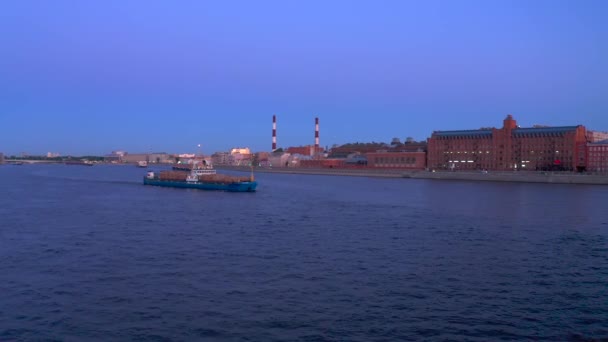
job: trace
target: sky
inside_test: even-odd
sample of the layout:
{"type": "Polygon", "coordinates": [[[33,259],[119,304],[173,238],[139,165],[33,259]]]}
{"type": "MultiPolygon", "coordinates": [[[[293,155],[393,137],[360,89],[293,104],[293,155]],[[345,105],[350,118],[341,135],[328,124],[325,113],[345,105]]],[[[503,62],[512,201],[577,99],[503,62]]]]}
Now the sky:
{"type": "Polygon", "coordinates": [[[118,149],[130,152],[209,153],[247,146],[254,151],[271,150],[272,115],[276,115],[278,147],[314,144],[314,117],[320,119],[320,141],[322,146],[352,142],[390,142],[392,138],[424,140],[435,130],[476,129],[482,127],[500,127],[507,114],[512,114],[522,127],[540,124],[556,126],[584,124],[588,129],[608,131],[608,19],[608,1],[511,0],[507,1],[428,0],[364,1],[255,1],[53,0],[19,0],[0,3],[0,151],[6,155],[59,153],[63,155],[102,155],[118,149]]]}

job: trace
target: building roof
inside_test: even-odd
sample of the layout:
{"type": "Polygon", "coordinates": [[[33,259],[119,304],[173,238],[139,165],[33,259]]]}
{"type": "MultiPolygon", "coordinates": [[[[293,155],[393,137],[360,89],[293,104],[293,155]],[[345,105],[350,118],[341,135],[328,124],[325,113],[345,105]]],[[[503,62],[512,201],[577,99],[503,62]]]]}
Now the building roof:
{"type": "Polygon", "coordinates": [[[492,130],[486,129],[481,129],[479,130],[468,130],[446,131],[437,131],[433,132],[433,136],[440,137],[446,137],[463,136],[472,137],[487,136],[491,136],[492,134],[492,130]]]}
{"type": "Polygon", "coordinates": [[[574,131],[580,126],[560,126],[558,127],[544,127],[522,128],[517,128],[513,130],[513,134],[537,134],[558,133],[562,133],[574,131]]]}
{"type": "MultiPolygon", "coordinates": [[[[574,131],[580,126],[561,126],[557,127],[544,127],[522,128],[517,128],[513,129],[512,133],[516,135],[529,134],[539,134],[562,133],[574,131]]],[[[446,131],[437,131],[433,132],[433,136],[438,137],[480,137],[491,136],[493,131],[492,129],[479,129],[477,130],[468,130],[446,131]]]]}

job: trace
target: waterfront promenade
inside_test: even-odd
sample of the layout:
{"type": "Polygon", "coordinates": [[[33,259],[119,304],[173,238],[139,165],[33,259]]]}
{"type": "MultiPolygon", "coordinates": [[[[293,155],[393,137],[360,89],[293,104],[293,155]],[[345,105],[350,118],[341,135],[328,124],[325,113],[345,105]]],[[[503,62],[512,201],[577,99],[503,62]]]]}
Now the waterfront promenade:
{"type": "MultiPolygon", "coordinates": [[[[348,168],[254,168],[254,172],[320,175],[352,176],[375,177],[406,178],[419,179],[448,180],[475,181],[512,182],[544,183],[565,184],[585,184],[608,185],[608,174],[593,174],[562,172],[512,171],[493,171],[486,173],[479,172],[459,171],[454,172],[446,171],[433,172],[425,171],[416,171],[393,169],[348,168]]],[[[216,166],[217,169],[231,170],[249,172],[251,167],[232,166],[216,166]]]]}

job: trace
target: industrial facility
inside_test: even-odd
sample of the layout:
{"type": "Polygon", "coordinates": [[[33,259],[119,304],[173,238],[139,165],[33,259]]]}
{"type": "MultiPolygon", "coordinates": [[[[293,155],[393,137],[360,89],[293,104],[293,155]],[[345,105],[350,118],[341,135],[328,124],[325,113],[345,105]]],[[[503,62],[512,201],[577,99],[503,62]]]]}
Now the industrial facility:
{"type": "Polygon", "coordinates": [[[389,143],[352,143],[325,149],[319,146],[319,118],[315,118],[314,144],[288,147],[284,150],[277,147],[277,137],[276,114],[272,117],[272,152],[252,157],[258,166],[315,168],[395,168],[407,170],[443,170],[456,171],[460,170],[501,171],[513,170],[550,171],[575,171],[608,172],[608,133],[588,130],[583,125],[554,127],[537,125],[529,128],[521,128],[511,114],[506,117],[501,128],[484,128],[472,130],[442,131],[434,131],[427,141],[417,142],[407,137],[403,143],[396,137],[389,143]]]}
{"type": "MultiPolygon", "coordinates": [[[[320,144],[320,117],[314,117],[314,134],[311,130],[311,144],[281,148],[277,144],[277,115],[272,115],[271,151],[253,152],[247,147],[235,147],[227,151],[216,152],[207,158],[215,165],[244,166],[253,166],[267,168],[311,168],[387,169],[445,171],[556,171],[608,173],[608,132],[592,131],[580,125],[554,127],[543,125],[535,125],[531,127],[520,127],[512,115],[507,115],[500,128],[489,127],[469,130],[434,131],[426,141],[416,141],[409,136],[404,139],[394,138],[389,143],[377,142],[357,142],[323,148],[320,144]]],[[[125,164],[164,164],[187,163],[205,157],[201,154],[131,153],[124,151],[113,151],[102,158],[106,163],[125,164]]],[[[48,152],[47,159],[60,155],[48,152]]],[[[0,165],[5,160],[0,152],[0,165]]]]}

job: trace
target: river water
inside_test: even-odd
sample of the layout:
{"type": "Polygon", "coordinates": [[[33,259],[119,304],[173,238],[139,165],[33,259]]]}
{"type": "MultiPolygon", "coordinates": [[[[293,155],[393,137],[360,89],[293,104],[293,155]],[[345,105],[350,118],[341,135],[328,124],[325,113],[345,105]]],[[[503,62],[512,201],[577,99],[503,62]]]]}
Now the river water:
{"type": "Polygon", "coordinates": [[[259,184],[257,193],[229,193],[142,186],[145,170],[129,166],[4,165],[0,167],[0,341],[60,340],[65,341],[190,341],[194,340],[247,341],[538,340],[583,340],[608,338],[608,187],[602,186],[468,182],[309,175],[256,174],[259,184]]]}

